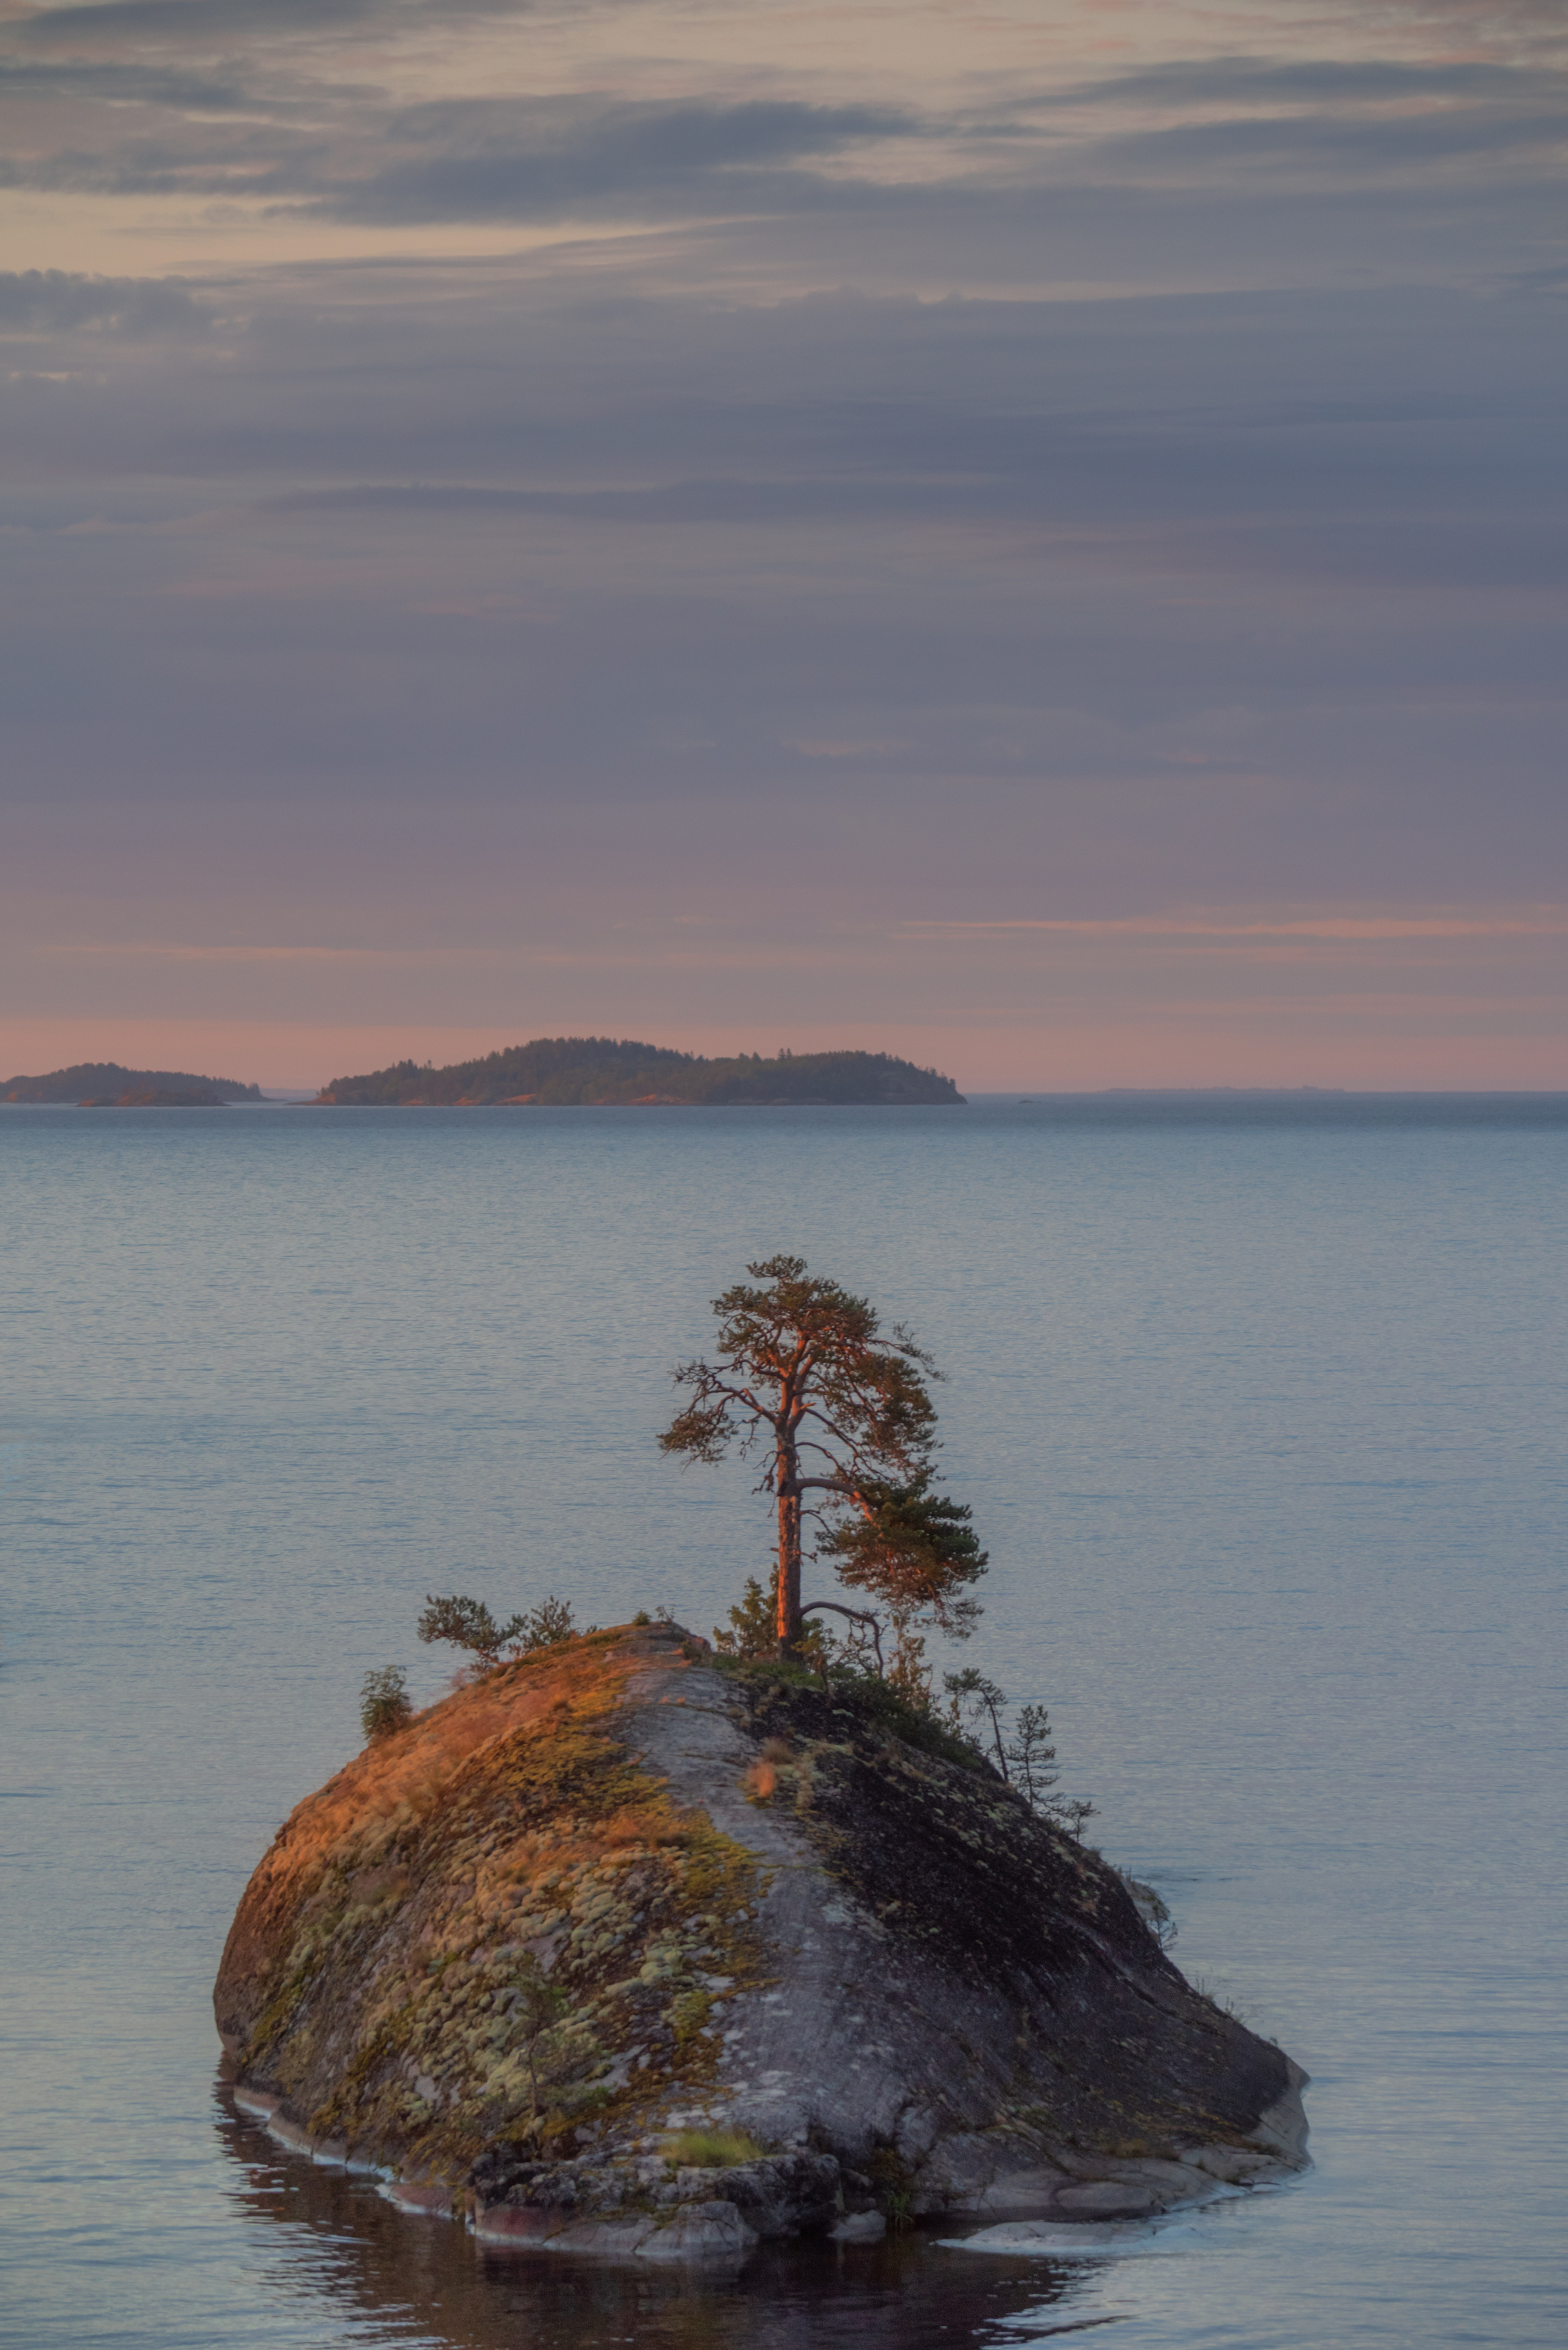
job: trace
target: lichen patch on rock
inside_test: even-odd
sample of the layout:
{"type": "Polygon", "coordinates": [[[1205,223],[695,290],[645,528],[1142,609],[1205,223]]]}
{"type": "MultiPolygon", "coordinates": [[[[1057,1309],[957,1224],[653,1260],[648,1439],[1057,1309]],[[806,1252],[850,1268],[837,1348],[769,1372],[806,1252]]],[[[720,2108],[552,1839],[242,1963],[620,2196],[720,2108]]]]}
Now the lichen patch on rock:
{"type": "Polygon", "coordinates": [[[374,1746],[294,1813],[254,1878],[229,1939],[216,1992],[220,2025],[244,2082],[274,2094],[313,2137],[345,2142],[370,2160],[459,2175],[501,2135],[548,2152],[587,2124],[623,2132],[653,2127],[673,2095],[698,2096],[714,2074],[725,2001],[759,1976],[765,1957],[755,1920],[764,1878],[754,1859],[629,1760],[614,1716],[637,1647],[602,1634],[496,1672],[374,1746]],[[562,2003],[543,2029],[529,2011],[528,1986],[543,1978],[562,2003]]]}

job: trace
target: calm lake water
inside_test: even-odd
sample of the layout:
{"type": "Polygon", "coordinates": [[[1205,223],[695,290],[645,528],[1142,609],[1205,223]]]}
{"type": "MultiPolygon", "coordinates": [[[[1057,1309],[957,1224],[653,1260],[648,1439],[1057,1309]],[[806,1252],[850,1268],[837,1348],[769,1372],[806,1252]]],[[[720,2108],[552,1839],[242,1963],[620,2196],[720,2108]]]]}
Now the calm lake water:
{"type": "Polygon", "coordinates": [[[744,2350],[1016,2343],[1110,2320],[1131,2344],[1253,2350],[1568,2342],[1564,2172],[1564,1191],[1568,1098],[981,1101],[962,1110],[0,1112],[0,1498],[6,1565],[0,1679],[5,1757],[3,2340],[33,2349],[738,2344],[744,2350]],[[981,2256],[922,2235],[877,2250],[774,2254],[722,2284],[482,2256],[454,2230],[400,2219],[369,2190],[285,2158],[219,2095],[208,1992],[234,1905],[279,1819],[354,1750],[363,1672],[395,1660],[431,1695],[443,1669],[412,1633],[426,1592],[465,1589],[509,1610],[554,1590],[601,1624],[662,1604],[705,1630],[765,1557],[766,1517],[743,1469],[680,1471],[655,1452],[673,1361],[705,1343],[708,1299],[753,1258],[784,1247],[910,1321],[939,1356],[947,1464],[993,1554],[975,1661],[1053,1712],[1067,1788],[1098,1804],[1091,1837],[1163,1888],[1179,1919],[1178,1960],[1309,2067],[1314,2169],[1298,2184],[1128,2236],[1104,2260],[981,2256]]]}

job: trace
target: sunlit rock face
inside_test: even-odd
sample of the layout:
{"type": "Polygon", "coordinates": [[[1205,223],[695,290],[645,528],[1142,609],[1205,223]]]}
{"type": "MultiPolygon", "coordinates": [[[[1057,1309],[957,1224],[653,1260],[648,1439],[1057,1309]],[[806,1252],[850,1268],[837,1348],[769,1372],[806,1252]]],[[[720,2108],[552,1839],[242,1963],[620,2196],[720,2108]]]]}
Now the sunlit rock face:
{"type": "Polygon", "coordinates": [[[379,2168],[410,2208],[468,2210],[482,2235],[556,2249],[659,2258],[737,2259],[771,2235],[857,2232],[940,2211],[1083,2220],[1145,2214],[1301,2161],[1300,2069],[1190,1988],[1157,1944],[1119,1877],[937,1730],[903,1737],[873,1705],[757,1669],[721,1669],[701,1642],[665,1624],[587,1635],[486,1675],[371,1746],[294,1813],[254,1875],[230,1933],[214,1998],[239,2095],[315,2158],[379,2168]]]}

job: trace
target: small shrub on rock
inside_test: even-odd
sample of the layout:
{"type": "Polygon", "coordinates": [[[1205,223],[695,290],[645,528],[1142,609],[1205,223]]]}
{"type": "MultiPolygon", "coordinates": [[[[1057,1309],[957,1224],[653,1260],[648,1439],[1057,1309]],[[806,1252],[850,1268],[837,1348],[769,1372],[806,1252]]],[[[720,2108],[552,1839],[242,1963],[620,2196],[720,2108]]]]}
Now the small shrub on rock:
{"type": "Polygon", "coordinates": [[[520,2046],[521,2066],[527,2079],[530,2121],[538,2123],[541,2089],[556,2086],[580,2054],[568,2027],[570,2000],[560,1986],[550,1983],[535,1958],[525,1954],[514,1971],[512,2015],[520,2046]]]}
{"type": "Polygon", "coordinates": [[[515,1619],[521,1627],[517,1646],[524,1654],[571,1638],[574,1633],[573,1612],[570,1604],[557,1599],[552,1594],[533,1610],[515,1619]]]}
{"type": "Polygon", "coordinates": [[[755,1576],[747,1579],[741,1602],[728,1610],[730,1630],[714,1627],[713,1641],[715,1648],[720,1655],[759,1660],[778,1656],[778,1645],[773,1601],[755,1576]]]}
{"type": "Polygon", "coordinates": [[[514,1658],[564,1641],[574,1635],[573,1613],[570,1605],[550,1595],[531,1611],[517,1614],[504,1624],[497,1621],[486,1604],[465,1595],[427,1596],[426,1605],[418,1620],[416,1630],[421,1643],[445,1642],[467,1652],[472,1671],[488,1672],[509,1656],[514,1658]]]}
{"type": "Polygon", "coordinates": [[[1054,1792],[1059,1775],[1048,1714],[1043,1704],[1026,1703],[1019,1709],[1009,1736],[1005,1715],[1009,1701],[1002,1688],[971,1667],[944,1677],[951,1728],[981,1753],[990,1746],[989,1757],[1003,1780],[1015,1787],[1037,1814],[1078,1839],[1085,1822],[1096,1814],[1096,1806],[1086,1799],[1064,1797],[1054,1792]]]}
{"type": "Polygon", "coordinates": [[[362,1684],[360,1697],[360,1722],[367,1743],[400,1731],[412,1717],[413,1708],[407,1690],[406,1676],[401,1668],[390,1665],[368,1672],[362,1684]]]}

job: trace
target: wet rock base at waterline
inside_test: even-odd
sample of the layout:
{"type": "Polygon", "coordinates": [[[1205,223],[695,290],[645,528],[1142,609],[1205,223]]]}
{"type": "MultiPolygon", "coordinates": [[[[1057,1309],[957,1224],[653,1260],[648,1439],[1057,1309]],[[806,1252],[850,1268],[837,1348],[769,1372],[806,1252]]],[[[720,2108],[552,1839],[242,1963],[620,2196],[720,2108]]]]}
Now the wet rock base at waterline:
{"type": "Polygon", "coordinates": [[[718,1661],[677,1626],[594,1631],[488,1673],[370,1746],[294,1812],[254,1874],[234,1921],[214,2001],[236,2096],[302,2151],[383,2174],[390,2196],[411,2210],[467,2214],[480,2235],[549,2250],[652,2258],[740,2259],[761,2238],[824,2231],[851,2241],[923,2217],[1127,2219],[1302,2166],[1301,2069],[1188,1985],[1144,1923],[1121,1877],[948,1738],[864,1697],[718,1661]]]}

